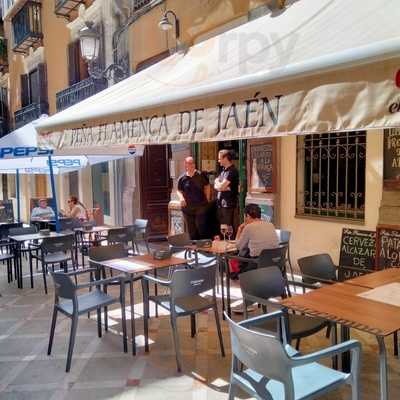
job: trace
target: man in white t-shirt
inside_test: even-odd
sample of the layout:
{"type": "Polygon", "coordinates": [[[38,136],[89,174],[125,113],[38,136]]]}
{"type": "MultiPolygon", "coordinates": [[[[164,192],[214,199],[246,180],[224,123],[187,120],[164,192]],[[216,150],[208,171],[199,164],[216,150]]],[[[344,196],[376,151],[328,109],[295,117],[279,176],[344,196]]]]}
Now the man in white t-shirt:
{"type": "Polygon", "coordinates": [[[43,198],[39,200],[39,206],[32,209],[31,216],[31,221],[40,221],[44,219],[50,219],[55,218],[55,214],[52,208],[47,205],[47,199],[43,198]]]}

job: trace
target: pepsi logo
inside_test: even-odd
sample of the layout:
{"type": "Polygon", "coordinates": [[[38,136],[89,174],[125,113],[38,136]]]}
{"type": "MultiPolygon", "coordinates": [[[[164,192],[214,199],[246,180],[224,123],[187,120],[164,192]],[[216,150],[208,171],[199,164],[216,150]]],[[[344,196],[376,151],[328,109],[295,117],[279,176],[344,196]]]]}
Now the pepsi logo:
{"type": "Polygon", "coordinates": [[[134,145],[128,145],[128,152],[130,155],[134,155],[136,152],[136,146],[134,145]]]}

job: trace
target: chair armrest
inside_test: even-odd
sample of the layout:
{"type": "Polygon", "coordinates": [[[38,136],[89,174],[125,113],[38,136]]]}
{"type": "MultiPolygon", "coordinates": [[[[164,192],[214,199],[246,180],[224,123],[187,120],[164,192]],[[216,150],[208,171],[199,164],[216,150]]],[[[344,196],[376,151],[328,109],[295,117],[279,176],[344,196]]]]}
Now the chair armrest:
{"type": "Polygon", "coordinates": [[[125,277],[121,275],[105,279],[97,280],[81,284],[79,284],[75,287],[78,289],[87,288],[95,286],[105,285],[110,284],[114,284],[117,280],[121,284],[123,284],[125,277]]]}
{"type": "Polygon", "coordinates": [[[268,314],[262,315],[245,320],[239,322],[238,324],[246,328],[248,328],[254,325],[257,325],[262,322],[268,320],[279,318],[284,318],[285,316],[285,312],[281,310],[279,310],[268,314]]]}
{"type": "Polygon", "coordinates": [[[74,276],[81,275],[81,274],[93,272],[97,272],[99,270],[96,268],[86,268],[81,270],[73,271],[66,273],[65,274],[69,276],[74,276]]]}
{"type": "Polygon", "coordinates": [[[227,254],[223,256],[226,260],[230,260],[230,259],[248,263],[252,263],[258,265],[258,258],[249,258],[235,255],[231,255],[227,254]]]}
{"type": "Polygon", "coordinates": [[[313,284],[297,281],[287,280],[287,283],[292,286],[296,286],[308,289],[316,289],[321,288],[321,285],[317,284],[313,284]]]}
{"type": "Polygon", "coordinates": [[[312,275],[302,274],[302,278],[305,278],[313,280],[317,282],[325,283],[328,284],[332,284],[337,283],[337,281],[329,280],[313,276],[312,275]]]}
{"type": "Polygon", "coordinates": [[[275,302],[270,301],[270,300],[247,294],[243,295],[243,297],[245,301],[253,302],[254,303],[258,303],[262,305],[268,306],[272,306],[279,307],[279,304],[275,302]]]}
{"type": "Polygon", "coordinates": [[[323,358],[326,358],[341,354],[342,353],[348,351],[352,351],[352,356],[357,358],[358,361],[360,357],[361,347],[361,343],[356,340],[348,340],[348,341],[326,348],[310,354],[304,355],[300,355],[291,357],[291,360],[294,361],[295,365],[302,365],[318,361],[323,358]]]}
{"type": "Polygon", "coordinates": [[[28,249],[32,250],[35,249],[35,250],[40,248],[40,244],[38,243],[29,242],[28,245],[28,249]]]}
{"type": "Polygon", "coordinates": [[[150,275],[143,275],[143,279],[151,282],[165,286],[169,286],[171,285],[171,281],[164,280],[162,279],[156,278],[150,275]]]}

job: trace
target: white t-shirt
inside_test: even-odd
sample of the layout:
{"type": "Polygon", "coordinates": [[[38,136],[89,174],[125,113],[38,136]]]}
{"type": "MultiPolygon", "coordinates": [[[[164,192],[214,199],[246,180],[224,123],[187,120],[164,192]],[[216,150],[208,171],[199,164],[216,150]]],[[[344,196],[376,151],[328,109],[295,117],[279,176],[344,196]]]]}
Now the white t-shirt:
{"type": "Polygon", "coordinates": [[[72,212],[76,209],[80,210],[79,211],[75,217],[82,220],[86,220],[86,211],[82,205],[78,204],[76,204],[73,208],[71,212],[72,212]]]}

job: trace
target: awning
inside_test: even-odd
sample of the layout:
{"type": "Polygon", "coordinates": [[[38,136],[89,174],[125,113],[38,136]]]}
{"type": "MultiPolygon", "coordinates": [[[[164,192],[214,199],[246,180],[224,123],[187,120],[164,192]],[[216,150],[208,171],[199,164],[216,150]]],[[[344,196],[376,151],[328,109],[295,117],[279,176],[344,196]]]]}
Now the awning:
{"type": "Polygon", "coordinates": [[[88,149],[139,144],[184,143],[364,129],[374,129],[400,126],[400,6],[398,0],[287,0],[285,9],[276,11],[192,47],[184,54],[175,54],[155,65],[41,122],[38,127],[45,144],[62,151],[77,150],[84,153],[88,149]]]}
{"type": "Polygon", "coordinates": [[[89,165],[142,155],[145,146],[139,145],[131,149],[132,154],[128,154],[127,147],[119,153],[115,151],[103,151],[103,155],[57,155],[57,151],[46,147],[38,147],[37,139],[37,132],[35,128],[40,121],[46,120],[47,116],[42,116],[39,120],[33,121],[10,133],[0,139],[0,173],[5,174],[10,173],[14,173],[18,170],[20,174],[50,174],[49,162],[50,164],[49,156],[51,156],[51,162],[54,174],[66,173],[79,170],[89,165]]]}

